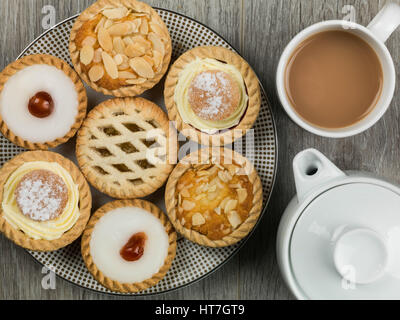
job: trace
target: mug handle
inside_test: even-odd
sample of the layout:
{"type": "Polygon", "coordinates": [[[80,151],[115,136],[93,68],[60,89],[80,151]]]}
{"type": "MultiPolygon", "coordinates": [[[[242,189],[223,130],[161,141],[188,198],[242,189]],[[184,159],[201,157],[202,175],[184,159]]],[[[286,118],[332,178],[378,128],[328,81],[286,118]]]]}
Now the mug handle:
{"type": "Polygon", "coordinates": [[[386,4],[374,18],[367,27],[380,41],[385,42],[396,28],[400,25],[400,6],[397,4],[393,2],[386,4]]]}

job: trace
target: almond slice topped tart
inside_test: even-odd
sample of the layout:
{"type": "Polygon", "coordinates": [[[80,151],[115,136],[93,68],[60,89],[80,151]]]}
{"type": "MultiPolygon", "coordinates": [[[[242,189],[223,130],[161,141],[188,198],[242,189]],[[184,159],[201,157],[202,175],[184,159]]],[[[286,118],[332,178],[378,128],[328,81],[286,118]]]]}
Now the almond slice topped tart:
{"type": "Polygon", "coordinates": [[[149,89],[158,83],[166,72],[171,59],[172,47],[168,29],[158,14],[147,4],[134,0],[99,0],[83,12],[78,18],[71,31],[70,48],[71,59],[76,70],[81,76],[94,90],[119,97],[136,96],[149,89]]]}
{"type": "Polygon", "coordinates": [[[262,189],[260,179],[252,164],[244,157],[230,149],[216,148],[207,148],[190,154],[179,162],[168,180],[165,197],[168,214],[177,231],[190,240],[202,245],[214,247],[220,247],[234,244],[245,237],[252,229],[257,221],[261,211],[262,203],[262,189]]]}
{"type": "Polygon", "coordinates": [[[76,152],[78,161],[83,173],[94,187],[114,198],[127,199],[146,196],[154,192],[164,184],[176,161],[177,149],[176,132],[170,129],[166,114],[155,104],[143,98],[116,98],[104,102],[91,110],[78,133],[76,152]]]}

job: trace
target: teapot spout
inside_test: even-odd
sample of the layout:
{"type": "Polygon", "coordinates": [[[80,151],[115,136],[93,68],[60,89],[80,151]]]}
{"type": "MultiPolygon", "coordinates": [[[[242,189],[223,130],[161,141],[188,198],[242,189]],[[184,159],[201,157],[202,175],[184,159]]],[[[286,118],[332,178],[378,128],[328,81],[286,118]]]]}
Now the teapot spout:
{"type": "Polygon", "coordinates": [[[296,155],[293,161],[293,170],[298,199],[300,203],[311,192],[332,180],[345,176],[345,173],[336,167],[329,159],[316,149],[306,149],[296,155]]]}

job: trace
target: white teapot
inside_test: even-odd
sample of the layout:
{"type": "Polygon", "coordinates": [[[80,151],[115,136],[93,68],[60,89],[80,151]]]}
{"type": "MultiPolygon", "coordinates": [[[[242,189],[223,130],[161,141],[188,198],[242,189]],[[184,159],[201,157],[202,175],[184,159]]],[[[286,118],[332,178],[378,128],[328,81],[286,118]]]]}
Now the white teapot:
{"type": "Polygon", "coordinates": [[[282,274],[289,288],[298,299],[400,299],[400,191],[399,187],[365,173],[357,172],[343,172],[318,151],[314,149],[309,149],[299,153],[294,159],[293,168],[297,193],[286,209],[280,223],[277,238],[277,251],[278,263],[282,274]]]}

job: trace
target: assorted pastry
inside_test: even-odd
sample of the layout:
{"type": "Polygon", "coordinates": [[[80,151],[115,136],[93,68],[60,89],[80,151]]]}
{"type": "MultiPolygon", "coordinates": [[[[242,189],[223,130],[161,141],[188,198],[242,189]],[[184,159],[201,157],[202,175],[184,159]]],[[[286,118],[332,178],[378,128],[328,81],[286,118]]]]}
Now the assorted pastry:
{"type": "Polygon", "coordinates": [[[41,251],[52,251],[66,246],[78,238],[82,233],[89,219],[92,203],[90,189],[85,179],[79,170],[71,161],[56,153],[45,151],[32,151],[22,153],[9,161],[0,170],[0,196],[1,202],[0,229],[6,236],[17,244],[27,249],[41,251]]]}
{"type": "Polygon", "coordinates": [[[261,180],[250,161],[235,151],[225,148],[205,148],[190,154],[181,160],[170,175],[165,192],[165,201],[168,215],[176,230],[188,239],[202,245],[213,247],[219,247],[231,245],[241,240],[252,230],[260,215],[263,201],[261,180]]]}
{"type": "Polygon", "coordinates": [[[10,64],[0,74],[0,130],[4,136],[17,145],[32,150],[53,148],[69,140],[77,131],[86,115],[87,101],[86,91],[77,74],[71,69],[67,63],[53,56],[39,54],[24,57],[10,64]]]}
{"type": "Polygon", "coordinates": [[[76,21],[71,31],[70,46],[71,59],[75,68],[82,78],[87,83],[94,89],[103,93],[120,97],[135,96],[151,88],[159,82],[166,72],[171,59],[172,45],[168,30],[163,21],[153,8],[146,4],[135,0],[116,1],[104,0],[99,0],[83,12],[76,21]]]}
{"type": "Polygon", "coordinates": [[[227,48],[209,46],[207,47],[198,47],[188,51],[178,58],[172,66],[165,81],[164,98],[170,121],[176,121],[177,129],[191,139],[204,145],[218,146],[228,144],[241,137],[254,125],[260,110],[260,90],[257,77],[247,62],[237,54],[227,48]]]}
{"type": "Polygon", "coordinates": [[[105,101],[91,110],[78,133],[76,152],[78,161],[83,173],[91,184],[101,191],[115,198],[128,199],[147,196],[157,190],[164,184],[173,168],[177,154],[177,140],[173,130],[170,130],[167,116],[157,105],[143,98],[117,98],[105,101]]]}
{"type": "Polygon", "coordinates": [[[123,292],[138,292],[155,285],[164,277],[171,265],[176,253],[176,233],[171,223],[162,211],[152,203],[137,199],[135,200],[120,200],[109,203],[97,210],[91,218],[83,235],[81,245],[82,255],[88,269],[97,281],[112,291],[123,292]]]}
{"type": "Polygon", "coordinates": [[[89,271],[98,282],[112,291],[131,293],[141,291],[157,284],[169,270],[176,253],[176,230],[189,240],[205,246],[220,247],[234,244],[248,235],[258,220],[262,206],[262,188],[260,178],[249,160],[234,151],[219,146],[230,143],[243,135],[253,126],[260,108],[260,90],[257,78],[247,63],[236,53],[222,47],[199,47],[186,52],[173,64],[166,80],[164,94],[168,115],[153,102],[137,96],[158,83],[168,70],[172,47],[167,27],[153,8],[136,0],[98,0],[80,15],[71,31],[70,52],[75,71],[65,62],[53,56],[40,54],[23,57],[5,68],[0,75],[0,131],[14,144],[31,150],[53,148],[66,142],[77,133],[76,154],[80,170],[70,161],[57,153],[46,151],[26,151],[7,162],[0,170],[0,231],[19,246],[35,251],[52,251],[65,247],[83,234],[81,241],[82,256],[89,271]],[[175,121],[178,131],[201,144],[213,146],[192,153],[181,160],[176,166],[178,150],[177,133],[168,120],[175,121]],[[87,95],[79,76],[95,90],[115,97],[101,103],[86,115],[87,95]],[[92,199],[88,182],[102,193],[119,200],[104,205],[90,217],[92,199]],[[168,216],[152,203],[137,199],[152,194],[167,182],[164,196],[168,216]]]}

